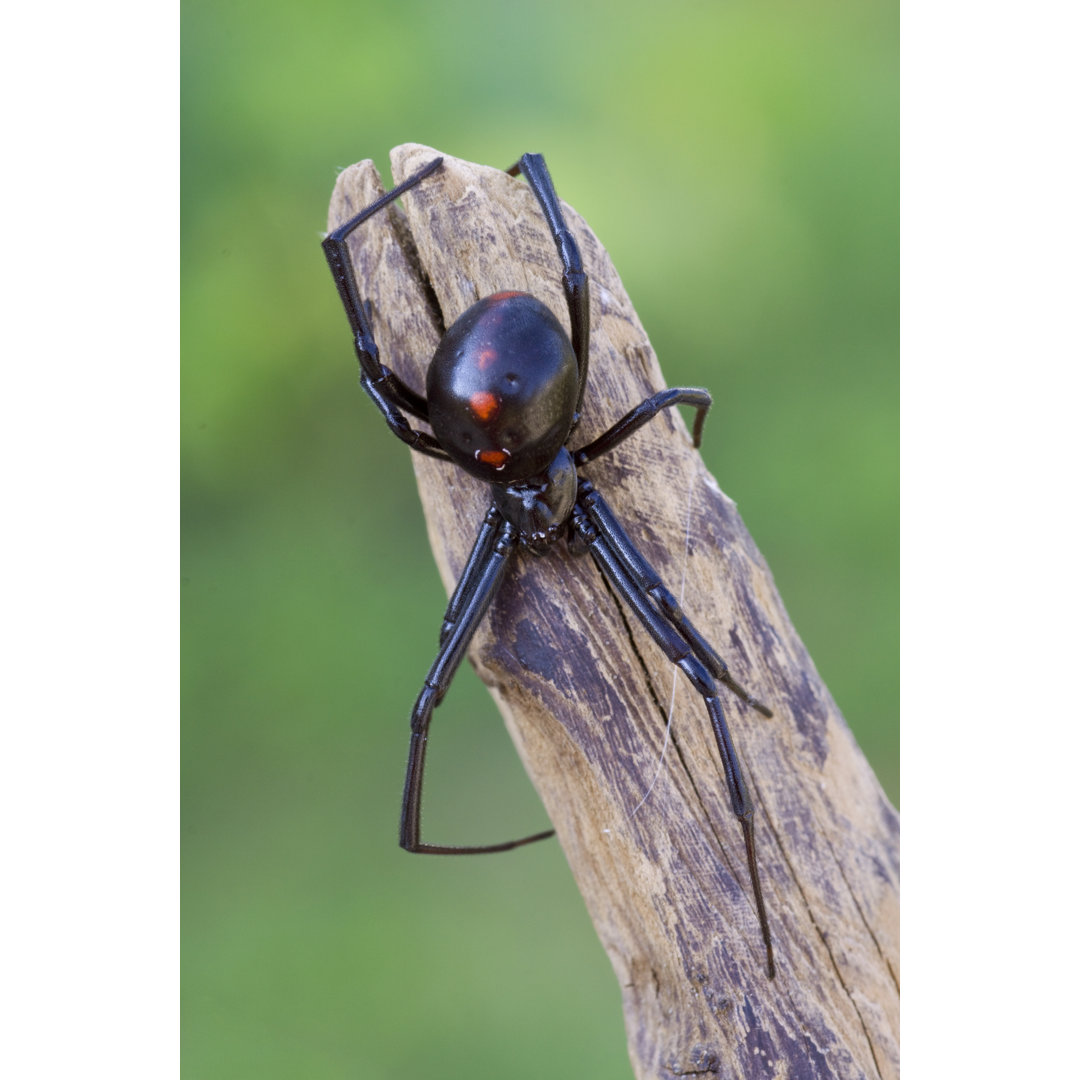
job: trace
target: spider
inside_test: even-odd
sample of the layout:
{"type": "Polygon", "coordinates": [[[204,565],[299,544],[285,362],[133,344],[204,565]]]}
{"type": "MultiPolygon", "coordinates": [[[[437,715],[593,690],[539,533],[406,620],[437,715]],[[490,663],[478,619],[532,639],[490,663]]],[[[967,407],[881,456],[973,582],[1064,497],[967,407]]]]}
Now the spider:
{"type": "Polygon", "coordinates": [[[562,279],[571,329],[569,338],[553,312],[535,297],[519,291],[496,292],[471,305],[444,333],[427,370],[425,398],[383,366],[345,241],[354,230],[442,167],[439,156],[326,236],[322,245],[351,327],[363,385],[393,433],[415,451],[453,464],[490,485],[491,502],[442,621],[438,652],[413,708],[399,841],[407,851],[426,854],[468,854],[504,851],[554,835],[552,829],[500,844],[454,847],[425,843],[420,836],[421,792],[430,722],[506,574],[510,560],[520,547],[541,556],[563,538],[572,554],[589,553],[607,580],[670,660],[684,672],[705,703],[718,746],[733,811],[742,828],[769,979],[775,976],[772,942],[757,866],[752,806],[718,694],[718,682],[766,717],[773,712],[736,683],[725,663],[691,623],[594,486],[577,471],[614,448],[664,410],[680,404],[696,409],[692,443],[697,448],[712,396],[700,388],[669,388],[649,397],[592,442],[571,451],[567,445],[578,423],[587,384],[590,318],[588,278],[543,157],[526,153],[507,173],[524,176],[539,203],[562,264],[562,279]],[[431,433],[413,428],[405,414],[428,423],[431,433]]]}

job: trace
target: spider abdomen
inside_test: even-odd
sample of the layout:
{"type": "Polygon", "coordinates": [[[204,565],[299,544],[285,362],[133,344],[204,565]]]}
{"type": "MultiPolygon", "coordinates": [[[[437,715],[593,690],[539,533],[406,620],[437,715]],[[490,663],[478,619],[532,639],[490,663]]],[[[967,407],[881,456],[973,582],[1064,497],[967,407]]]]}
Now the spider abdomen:
{"type": "Polygon", "coordinates": [[[492,484],[506,485],[538,476],[546,471],[570,434],[578,392],[578,366],[571,342],[555,315],[535,297],[522,292],[499,292],[472,304],[449,328],[437,348],[427,373],[427,395],[430,421],[437,440],[455,462],[471,474],[492,484]]]}

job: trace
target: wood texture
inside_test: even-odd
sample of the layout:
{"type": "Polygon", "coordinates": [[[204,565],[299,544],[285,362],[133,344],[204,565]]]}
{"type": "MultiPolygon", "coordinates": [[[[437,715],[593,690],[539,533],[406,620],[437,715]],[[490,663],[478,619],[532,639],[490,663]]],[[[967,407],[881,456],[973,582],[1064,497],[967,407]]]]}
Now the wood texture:
{"type": "MultiPolygon", "coordinates": [[[[472,664],[491,690],[528,772],[541,795],[617,977],[623,1000],[631,1061],[637,1077],[853,1078],[898,1076],[899,971],[898,820],[788,619],[768,569],[731,502],[701,464],[681,417],[668,411],[604,458],[583,469],[742,684],[773,707],[776,717],[764,720],[725,691],[724,706],[755,803],[759,857],[776,950],[777,978],[768,981],[739,825],[733,817],[704,703],[613,595],[589,558],[572,559],[561,544],[547,559],[520,554],[469,653],[472,664]],[[672,739],[658,770],[672,698],[672,739]]],[[[385,363],[422,393],[426,367],[443,330],[479,297],[509,288],[538,295],[569,327],[555,248],[528,185],[497,170],[447,158],[445,167],[353,234],[351,249],[385,363]]],[[[664,384],[655,355],[606,252],[580,216],[566,206],[567,220],[579,243],[592,288],[592,358],[583,419],[572,445],[583,445],[664,384]]],[[[489,501],[485,486],[449,465],[413,454],[433,551],[448,592],[456,581],[489,501]]],[[[384,188],[371,161],[343,171],[331,199],[330,224],[333,228],[379,196],[384,188]]],[[[407,144],[390,155],[395,184],[439,152],[407,144]]],[[[437,710],[431,738],[440,738],[437,710]]]]}

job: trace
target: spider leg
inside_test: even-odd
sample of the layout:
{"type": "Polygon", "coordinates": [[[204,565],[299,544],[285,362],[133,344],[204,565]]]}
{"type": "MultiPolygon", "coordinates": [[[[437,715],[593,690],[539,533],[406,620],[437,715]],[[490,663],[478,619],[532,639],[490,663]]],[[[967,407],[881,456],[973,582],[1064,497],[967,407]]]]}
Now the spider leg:
{"type": "Polygon", "coordinates": [[[608,505],[588,480],[579,483],[578,505],[639,590],[656,605],[659,611],[678,632],[713,676],[742,700],[766,717],[773,717],[771,709],[749,693],[732,677],[728,666],[686,616],[674,595],[666,588],[655,570],[633,543],[608,505]]]}
{"type": "Polygon", "coordinates": [[[438,157],[326,236],[322,246],[349,321],[361,370],[361,385],[376,404],[393,433],[416,451],[444,460],[450,460],[434,436],[412,428],[402,413],[407,412],[426,421],[428,413],[426,400],[406,385],[381,363],[365,304],[361,297],[346,242],[347,237],[361,224],[439,168],[443,159],[438,157]]]}
{"type": "Polygon", "coordinates": [[[555,188],[542,154],[526,154],[507,171],[511,176],[524,175],[540,204],[564,267],[563,286],[568,306],[571,326],[571,343],[578,362],[579,383],[574,422],[575,427],[586,387],[589,356],[590,309],[588,276],[584,271],[577,243],[567,226],[555,188]]]}
{"type": "Polygon", "coordinates": [[[426,750],[433,710],[442,700],[471,640],[503,581],[517,536],[512,526],[504,521],[493,540],[487,534],[490,512],[477,538],[465,575],[471,581],[465,588],[456,590],[443,627],[443,640],[413,709],[411,721],[412,734],[404,789],[400,833],[400,845],[410,852],[448,855],[487,853],[507,850],[552,836],[553,829],[501,844],[467,847],[430,845],[420,840],[421,795],[426,750]]]}
{"type": "Polygon", "coordinates": [[[478,572],[487,562],[498,538],[500,524],[504,519],[493,504],[488,510],[476,540],[447,607],[440,632],[439,642],[441,646],[458,620],[463,605],[467,597],[475,587],[478,572]]]}
{"type": "Polygon", "coordinates": [[[720,754],[733,812],[741,824],[758,919],[766,952],[767,974],[770,979],[776,976],[771,936],[759,875],[753,825],[753,805],[744,780],[714,681],[693,648],[653,606],[645,589],[628,569],[605,532],[597,528],[580,499],[573,512],[573,524],[605,578],[636,614],[641,623],[671,661],[681,668],[705,702],[720,754]]]}
{"type": "Polygon", "coordinates": [[[651,420],[662,410],[678,405],[690,405],[697,409],[693,429],[693,446],[699,448],[705,418],[713,401],[708,391],[700,388],[671,388],[660,392],[647,399],[625,415],[609,429],[592,442],[573,453],[575,466],[580,466],[608,452],[651,420]]]}

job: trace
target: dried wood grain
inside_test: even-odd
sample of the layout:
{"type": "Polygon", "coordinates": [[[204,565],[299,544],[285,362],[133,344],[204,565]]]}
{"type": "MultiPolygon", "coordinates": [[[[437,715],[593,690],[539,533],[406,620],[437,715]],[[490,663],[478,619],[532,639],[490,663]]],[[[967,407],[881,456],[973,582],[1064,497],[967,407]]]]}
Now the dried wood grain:
{"type": "MultiPolygon", "coordinates": [[[[491,691],[548,813],[616,974],[623,1001],[631,1062],[639,1080],[694,1075],[751,1078],[898,1077],[899,997],[898,820],[787,617],[767,566],[732,503],[705,469],[680,417],[669,411],[585,472],[677,596],[684,576],[686,611],[732,667],[735,678],[776,710],[768,721],[725,693],[725,708],[755,802],[759,856],[776,949],[778,977],[768,981],[739,828],[732,814],[704,704],[681,675],[676,682],[671,742],[648,800],[636,809],[658,773],[674,669],[613,595],[589,558],[572,559],[562,546],[545,559],[520,556],[470,651],[470,660],[491,691]]],[[[353,235],[350,251],[368,299],[384,362],[422,393],[427,365],[443,329],[480,296],[516,288],[538,295],[569,327],[554,246],[528,185],[497,170],[447,158],[445,167],[353,235]]],[[[655,355],[607,254],[580,216],[565,207],[593,285],[590,383],[575,446],[588,442],[634,405],[665,385],[655,355]]],[[[488,502],[485,486],[447,464],[412,455],[433,551],[448,592],[453,588],[488,502]]],[[[341,223],[384,191],[376,168],[366,160],[341,173],[331,201],[330,227],[341,223]]],[[[410,143],[390,155],[396,184],[439,152],[410,143]]]]}

